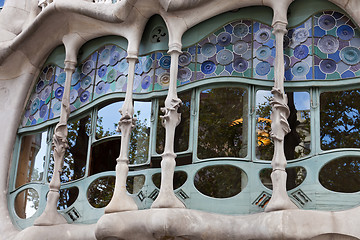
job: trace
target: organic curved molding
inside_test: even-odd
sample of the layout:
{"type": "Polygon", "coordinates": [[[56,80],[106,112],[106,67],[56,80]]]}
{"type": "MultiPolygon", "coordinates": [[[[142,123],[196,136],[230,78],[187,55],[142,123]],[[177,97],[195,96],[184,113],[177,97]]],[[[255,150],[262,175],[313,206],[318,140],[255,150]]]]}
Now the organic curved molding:
{"type": "Polygon", "coordinates": [[[164,9],[166,11],[174,11],[190,9],[198,6],[206,2],[207,3],[211,2],[213,0],[159,0],[159,1],[161,5],[164,9]]]}

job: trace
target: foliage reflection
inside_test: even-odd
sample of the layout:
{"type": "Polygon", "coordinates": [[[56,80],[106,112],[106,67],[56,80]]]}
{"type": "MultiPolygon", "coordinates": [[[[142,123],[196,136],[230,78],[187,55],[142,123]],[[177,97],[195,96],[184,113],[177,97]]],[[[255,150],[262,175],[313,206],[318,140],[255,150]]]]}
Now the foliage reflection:
{"type": "MultiPolygon", "coordinates": [[[[173,188],[174,190],[179,188],[186,182],[187,178],[187,173],[183,171],[175,171],[174,173],[173,184],[173,188]]],[[[152,176],[152,180],[155,186],[160,189],[161,183],[161,173],[156,173],[152,176]]]]}
{"type": "Polygon", "coordinates": [[[15,199],[15,211],[18,217],[23,218],[21,219],[26,219],[30,217],[35,213],[39,206],[39,195],[36,190],[35,190],[31,188],[23,190],[19,193],[18,194],[15,199]]]}

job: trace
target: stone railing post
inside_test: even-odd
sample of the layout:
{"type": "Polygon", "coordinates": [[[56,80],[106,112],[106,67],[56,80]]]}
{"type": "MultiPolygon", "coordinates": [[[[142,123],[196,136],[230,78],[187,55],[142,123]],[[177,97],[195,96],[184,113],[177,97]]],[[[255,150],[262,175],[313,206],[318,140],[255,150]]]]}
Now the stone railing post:
{"type": "Polygon", "coordinates": [[[127,194],[126,186],[126,182],[129,170],[128,166],[129,160],[129,148],[131,131],[135,126],[137,120],[134,116],[133,97],[133,88],[135,69],[135,65],[138,59],[137,55],[129,54],[127,58],[129,64],[128,75],[127,87],[125,99],[124,103],[120,111],[122,115],[118,125],[118,130],[122,133],[121,137],[120,156],[116,159],[117,163],[116,168],[116,177],[114,193],[112,198],[110,202],[105,209],[105,213],[111,213],[124,211],[137,210],[138,208],[135,202],[132,197],[127,194]]]}
{"type": "Polygon", "coordinates": [[[165,116],[161,116],[162,124],[165,129],[165,142],[164,151],[162,155],[161,168],[161,183],[159,195],[153,203],[151,208],[185,208],[185,205],[175,196],[173,189],[173,180],[176,163],[175,159],[176,155],[174,152],[174,145],[175,129],[179,124],[181,120],[181,115],[177,110],[181,106],[182,102],[177,95],[177,89],[178,61],[179,56],[181,53],[181,44],[174,44],[169,46],[169,53],[171,57],[170,74],[170,81],[168,93],[165,103],[165,107],[161,109],[165,116]]]}
{"type": "Polygon", "coordinates": [[[271,103],[272,107],[271,120],[272,120],[271,127],[271,136],[274,142],[274,153],[271,165],[272,165],[272,169],[271,178],[273,186],[273,194],[265,210],[266,212],[280,210],[297,208],[295,204],[290,199],[287,194],[286,185],[287,174],[285,170],[287,163],[284,152],[284,138],[287,133],[290,132],[290,128],[287,119],[290,113],[287,103],[287,97],[284,91],[284,66],[283,43],[284,36],[287,31],[286,27],[288,23],[278,21],[273,24],[273,33],[276,39],[275,75],[274,87],[272,90],[273,97],[271,103]]]}

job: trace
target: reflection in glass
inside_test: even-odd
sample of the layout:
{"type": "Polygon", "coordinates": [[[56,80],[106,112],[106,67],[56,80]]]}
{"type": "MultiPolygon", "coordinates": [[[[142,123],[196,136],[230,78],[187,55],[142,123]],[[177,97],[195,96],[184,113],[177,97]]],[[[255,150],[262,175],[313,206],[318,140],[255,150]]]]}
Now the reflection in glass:
{"type": "MultiPolygon", "coordinates": [[[[150,130],[151,102],[146,102],[134,101],[134,115],[137,119],[135,127],[132,129],[130,142],[129,157],[129,164],[139,164],[146,163],[148,159],[149,148],[150,130]]],[[[96,132],[96,139],[100,139],[106,137],[116,135],[117,126],[121,116],[118,111],[122,106],[123,102],[116,102],[99,109],[98,114],[96,132]]],[[[110,142],[105,144],[113,150],[119,149],[120,147],[120,143],[118,147],[114,145],[118,143],[115,141],[110,142]]],[[[107,159],[114,162],[120,153],[120,149],[115,156],[115,158],[112,152],[107,159]]],[[[93,161],[100,161],[105,157],[101,156],[102,159],[95,159],[96,152],[93,156],[93,161]]],[[[93,168],[93,172],[100,172],[103,170],[93,168]]]]}
{"type": "Polygon", "coordinates": [[[215,198],[226,198],[234,196],[238,194],[246,187],[247,183],[247,177],[246,173],[239,168],[231,165],[217,165],[213,166],[208,166],[201,169],[197,172],[194,178],[194,184],[197,190],[207,196],[215,198]]]}
{"type": "Polygon", "coordinates": [[[98,110],[97,117],[95,138],[100,139],[104,137],[112,136],[120,133],[117,132],[118,123],[121,117],[119,110],[122,106],[123,105],[123,101],[119,101],[121,102],[116,102],[108,105],[98,110]]]}
{"type": "MultiPolygon", "coordinates": [[[[187,178],[187,173],[183,171],[175,171],[174,173],[173,184],[173,188],[174,190],[179,188],[186,182],[187,178]]],[[[152,176],[152,180],[155,186],[160,189],[161,181],[161,173],[156,173],[152,176]]]]}
{"type": "Polygon", "coordinates": [[[57,207],[58,210],[62,210],[67,208],[73,204],[76,200],[78,196],[79,192],[79,189],[76,187],[70,187],[72,188],[61,189],[60,191],[60,195],[57,207]]]}
{"type": "Polygon", "coordinates": [[[31,218],[29,217],[33,216],[38,208],[39,204],[39,196],[36,190],[30,188],[24,190],[19,193],[18,194],[15,199],[15,211],[18,217],[24,219],[31,218]]]}
{"type": "MultiPolygon", "coordinates": [[[[191,92],[188,92],[179,94],[179,98],[181,99],[183,104],[178,110],[181,114],[181,120],[180,124],[176,127],[175,131],[174,150],[176,152],[182,152],[188,150],[189,140],[190,114],[191,98],[191,92]]],[[[164,107],[165,98],[161,98],[159,101],[158,117],[157,132],[156,152],[160,154],[164,152],[165,138],[165,129],[162,125],[160,116],[163,116],[164,114],[160,109],[164,107]]]]}
{"type": "MultiPolygon", "coordinates": [[[[68,125],[68,142],[69,148],[67,148],[65,153],[64,160],[64,164],[63,171],[61,175],[61,182],[67,182],[82,178],[85,174],[86,163],[87,159],[87,153],[89,137],[90,136],[91,120],[90,116],[87,116],[78,120],[69,122],[68,125]]],[[[54,165],[53,154],[51,154],[50,165],[49,163],[48,179],[50,182],[54,169],[54,165]]]]}
{"type": "Polygon", "coordinates": [[[113,195],[115,184],[115,177],[113,176],[108,176],[106,177],[101,177],[93,181],[89,186],[87,193],[87,197],[90,204],[95,208],[101,208],[107,206],[111,199],[113,195]]]}
{"type": "Polygon", "coordinates": [[[109,171],[115,171],[116,164],[117,164],[116,160],[119,156],[120,150],[120,143],[121,141],[120,136],[119,138],[113,139],[109,139],[106,141],[102,141],[98,143],[92,145],[91,154],[91,159],[90,161],[91,163],[89,167],[89,174],[92,175],[102,172],[109,171]],[[106,149],[106,151],[103,150],[106,149]]]}
{"type": "Polygon", "coordinates": [[[19,187],[27,183],[36,181],[40,181],[43,179],[44,169],[47,147],[47,132],[43,132],[41,133],[33,134],[31,135],[23,136],[21,140],[21,148],[18,165],[16,181],[15,188],[19,187]]]}
{"type": "MultiPolygon", "coordinates": [[[[287,178],[286,187],[287,191],[291,190],[295,188],[301,184],[305,179],[307,174],[306,169],[302,167],[292,167],[290,168],[286,168],[287,178]]],[[[259,176],[261,181],[265,187],[272,190],[273,188],[271,177],[272,169],[270,168],[266,168],[261,170],[259,176]]]]}
{"type": "Polygon", "coordinates": [[[142,188],[145,182],[145,176],[143,175],[137,175],[133,176],[128,176],[127,179],[126,185],[127,191],[131,194],[135,194],[139,192],[142,188]]]}
{"type": "Polygon", "coordinates": [[[360,148],[360,116],[359,112],[360,106],[360,90],[347,90],[349,91],[327,92],[320,94],[320,129],[321,149],[326,150],[340,148],[360,148]]]}
{"type": "Polygon", "coordinates": [[[247,120],[248,104],[247,93],[246,89],[240,88],[216,88],[204,90],[200,94],[199,125],[198,130],[198,158],[202,159],[218,157],[245,157],[247,152],[247,120]]]}
{"type": "Polygon", "coordinates": [[[360,157],[342,157],[329,162],[323,166],[319,173],[319,180],[322,186],[331,191],[347,193],[352,193],[360,191],[360,157]]]}
{"type": "MultiPolygon", "coordinates": [[[[286,159],[289,160],[296,159],[308,155],[310,152],[310,96],[308,92],[291,92],[287,91],[288,103],[290,114],[287,120],[291,129],[291,131],[285,136],[284,143],[284,150],[286,159]]],[[[257,91],[256,98],[257,130],[256,128],[257,139],[256,155],[258,159],[267,160],[271,160],[274,152],[274,145],[270,136],[271,126],[271,121],[270,117],[272,108],[271,103],[272,93],[268,91],[261,90],[257,91]]]]}

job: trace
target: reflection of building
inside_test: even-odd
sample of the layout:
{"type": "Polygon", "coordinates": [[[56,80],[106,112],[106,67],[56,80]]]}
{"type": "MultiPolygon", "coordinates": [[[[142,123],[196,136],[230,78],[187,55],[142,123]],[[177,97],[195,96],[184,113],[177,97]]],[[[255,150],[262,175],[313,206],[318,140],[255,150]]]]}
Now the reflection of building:
{"type": "Polygon", "coordinates": [[[360,231],[352,227],[359,217],[360,179],[360,127],[358,110],[360,64],[359,3],[355,0],[314,0],[222,1],[150,0],[94,1],[42,0],[37,3],[33,1],[7,0],[0,13],[0,123],[3,129],[0,141],[0,239],[290,239],[317,239],[360,238],[360,231]],[[291,130],[287,128],[288,109],[293,113],[294,98],[287,105],[281,89],[284,77],[287,96],[299,91],[311,104],[311,108],[292,114],[288,122],[297,128],[296,136],[284,143],[282,134],[291,130]],[[283,155],[287,151],[295,153],[287,162],[286,179],[283,155]],[[267,97],[275,84],[273,109],[267,97]],[[116,111],[121,106],[122,116],[116,111]],[[69,106],[70,116],[65,115],[69,106]]]}

